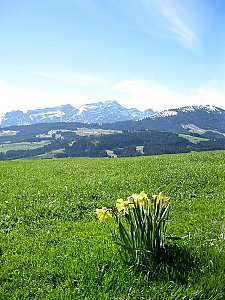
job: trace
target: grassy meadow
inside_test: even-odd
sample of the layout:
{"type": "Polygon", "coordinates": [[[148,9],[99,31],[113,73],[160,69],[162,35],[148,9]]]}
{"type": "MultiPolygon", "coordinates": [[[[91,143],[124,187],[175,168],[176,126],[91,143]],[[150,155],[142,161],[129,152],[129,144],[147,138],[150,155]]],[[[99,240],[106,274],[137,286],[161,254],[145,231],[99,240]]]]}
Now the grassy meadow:
{"type": "Polygon", "coordinates": [[[109,300],[170,299],[225,299],[225,151],[115,159],[101,158],[58,159],[33,161],[4,161],[0,162],[0,293],[0,299],[90,299],[109,300]],[[115,223],[100,223],[95,217],[95,209],[103,206],[114,207],[116,198],[125,198],[130,195],[144,191],[150,196],[160,191],[164,192],[170,199],[171,208],[168,223],[167,236],[186,236],[184,240],[174,242],[170,259],[164,264],[157,266],[150,266],[144,270],[136,270],[122,263],[110,232],[116,228],[115,223]]]}
{"type": "Polygon", "coordinates": [[[48,141],[42,140],[44,141],[36,142],[28,142],[12,143],[8,143],[0,144],[0,153],[6,153],[8,151],[13,150],[17,151],[18,150],[30,150],[45,147],[43,146],[47,145],[51,143],[48,141]]]}
{"type": "Polygon", "coordinates": [[[196,144],[203,141],[207,141],[210,139],[199,137],[194,136],[183,134],[179,134],[179,136],[187,139],[192,143],[196,144]]]}

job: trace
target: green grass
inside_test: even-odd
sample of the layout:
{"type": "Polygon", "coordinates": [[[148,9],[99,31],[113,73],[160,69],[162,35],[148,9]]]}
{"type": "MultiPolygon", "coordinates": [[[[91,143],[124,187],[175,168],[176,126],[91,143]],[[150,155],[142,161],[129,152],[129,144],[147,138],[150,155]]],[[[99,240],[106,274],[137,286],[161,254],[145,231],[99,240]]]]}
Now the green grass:
{"type": "Polygon", "coordinates": [[[122,133],[122,131],[114,130],[95,129],[83,128],[79,128],[75,131],[74,131],[77,135],[84,136],[88,136],[95,135],[93,136],[104,135],[119,133],[122,133]]]}
{"type": "Polygon", "coordinates": [[[189,129],[189,132],[199,134],[205,134],[206,132],[210,132],[223,135],[224,137],[225,135],[225,133],[223,132],[218,131],[214,130],[207,130],[200,128],[197,126],[193,124],[188,124],[190,125],[184,125],[184,128],[189,129]]]}
{"type": "Polygon", "coordinates": [[[50,143],[49,141],[41,141],[39,142],[28,142],[12,143],[8,143],[0,144],[0,153],[5,153],[10,150],[29,150],[34,149],[41,148],[50,143]]]}
{"type": "Polygon", "coordinates": [[[207,141],[210,139],[205,138],[197,137],[184,134],[179,134],[179,136],[187,139],[191,142],[195,144],[196,144],[203,141],[207,141]]]}
{"type": "Polygon", "coordinates": [[[35,160],[50,159],[56,158],[56,155],[60,153],[63,153],[64,151],[64,149],[56,149],[58,150],[53,150],[49,152],[46,152],[46,153],[34,156],[31,156],[26,158],[18,159],[19,160],[35,160]]]}
{"type": "Polygon", "coordinates": [[[0,178],[1,182],[0,195],[0,261],[1,265],[0,280],[0,299],[113,299],[117,300],[134,299],[225,299],[225,281],[224,277],[225,263],[225,151],[117,159],[95,159],[89,158],[28,161],[0,161],[0,178]],[[186,239],[177,242],[165,265],[150,266],[143,270],[136,271],[122,264],[115,246],[112,241],[111,232],[116,226],[112,223],[98,223],[94,212],[96,207],[113,206],[118,197],[124,197],[143,190],[150,195],[162,191],[171,198],[171,211],[168,223],[167,235],[182,236],[188,235],[186,239]]]}
{"type": "Polygon", "coordinates": [[[207,130],[200,128],[197,126],[193,124],[188,124],[190,125],[184,125],[184,128],[189,129],[189,132],[194,133],[200,134],[204,134],[207,130]]]}

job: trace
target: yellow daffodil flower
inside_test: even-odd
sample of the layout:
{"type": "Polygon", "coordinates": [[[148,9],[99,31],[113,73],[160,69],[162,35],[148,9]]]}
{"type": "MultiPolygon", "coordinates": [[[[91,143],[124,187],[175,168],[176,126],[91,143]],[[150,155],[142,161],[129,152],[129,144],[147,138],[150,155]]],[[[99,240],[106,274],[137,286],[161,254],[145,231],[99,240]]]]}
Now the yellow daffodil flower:
{"type": "Polygon", "coordinates": [[[161,191],[158,195],[153,195],[153,198],[156,199],[156,203],[163,207],[164,206],[168,204],[170,198],[166,197],[161,191]]]}
{"type": "Polygon", "coordinates": [[[104,222],[106,220],[111,220],[113,219],[112,214],[111,214],[109,209],[105,207],[100,208],[102,209],[96,209],[97,218],[98,218],[100,222],[104,222]]]}
{"type": "Polygon", "coordinates": [[[147,195],[146,193],[142,191],[140,194],[131,194],[133,195],[129,198],[133,199],[134,202],[139,205],[140,209],[148,200],[147,195]]]}
{"type": "Polygon", "coordinates": [[[116,207],[119,212],[123,211],[121,212],[126,212],[128,208],[129,204],[128,201],[124,201],[124,200],[120,198],[121,199],[117,199],[116,206],[116,207]]]}
{"type": "Polygon", "coordinates": [[[140,194],[140,195],[143,199],[147,199],[147,195],[143,190],[140,194]]]}
{"type": "Polygon", "coordinates": [[[134,208],[134,200],[132,196],[129,196],[127,199],[128,206],[131,208],[134,208]]]}

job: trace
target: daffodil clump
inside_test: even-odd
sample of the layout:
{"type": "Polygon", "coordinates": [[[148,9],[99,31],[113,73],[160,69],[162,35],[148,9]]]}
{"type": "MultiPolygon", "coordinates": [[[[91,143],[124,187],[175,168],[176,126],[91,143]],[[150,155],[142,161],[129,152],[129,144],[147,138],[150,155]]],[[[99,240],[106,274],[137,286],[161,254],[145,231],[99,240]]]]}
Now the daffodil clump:
{"type": "Polygon", "coordinates": [[[168,220],[169,204],[169,198],[165,196],[162,192],[153,196],[150,200],[145,192],[141,192],[140,194],[133,194],[125,200],[121,198],[117,199],[116,204],[116,209],[109,209],[105,207],[96,210],[97,217],[101,222],[114,219],[118,225],[118,230],[112,234],[116,243],[119,247],[119,252],[124,262],[133,264],[137,266],[143,264],[148,260],[160,260],[164,247],[165,237],[165,228],[167,218],[168,220]]]}
{"type": "Polygon", "coordinates": [[[103,222],[107,220],[112,220],[113,218],[111,212],[110,214],[110,209],[106,208],[107,207],[102,207],[102,209],[96,209],[96,213],[98,218],[100,222],[103,222]]]}

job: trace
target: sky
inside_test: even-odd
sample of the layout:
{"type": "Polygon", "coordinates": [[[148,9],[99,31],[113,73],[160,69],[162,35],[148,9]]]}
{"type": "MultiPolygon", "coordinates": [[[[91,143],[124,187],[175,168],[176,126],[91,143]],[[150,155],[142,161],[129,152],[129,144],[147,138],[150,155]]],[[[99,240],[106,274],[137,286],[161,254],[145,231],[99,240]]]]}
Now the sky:
{"type": "Polygon", "coordinates": [[[141,110],[150,109],[155,111],[192,105],[212,105],[225,109],[225,0],[220,0],[0,0],[0,117],[8,111],[44,108],[67,104],[77,107],[84,104],[110,100],[115,100],[127,108],[135,107],[141,110]]]}

